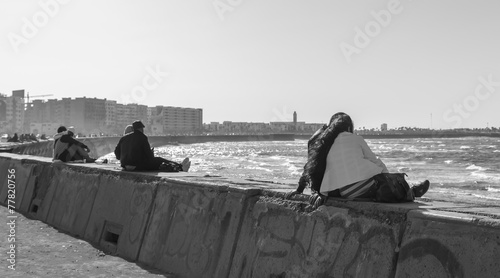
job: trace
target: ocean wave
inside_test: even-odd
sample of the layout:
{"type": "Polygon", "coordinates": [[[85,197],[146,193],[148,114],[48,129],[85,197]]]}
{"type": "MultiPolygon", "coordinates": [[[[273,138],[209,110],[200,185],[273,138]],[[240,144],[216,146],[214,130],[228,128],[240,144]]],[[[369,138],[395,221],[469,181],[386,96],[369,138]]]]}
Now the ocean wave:
{"type": "Polygon", "coordinates": [[[472,196],[477,197],[483,199],[492,200],[496,200],[500,201],[500,198],[491,196],[487,196],[476,194],[472,194],[472,196]]]}
{"type": "Polygon", "coordinates": [[[400,167],[396,168],[398,169],[398,172],[407,172],[412,170],[412,168],[408,167],[406,167],[402,166],[404,167],[400,167]]]}
{"type": "Polygon", "coordinates": [[[272,172],[272,170],[267,168],[256,166],[245,166],[244,169],[255,170],[262,170],[268,172],[272,172]]]}
{"type": "Polygon", "coordinates": [[[460,146],[460,149],[469,149],[472,147],[468,146],[464,145],[465,146],[460,146]]]}
{"type": "Polygon", "coordinates": [[[444,161],[445,164],[449,164],[453,163],[453,160],[448,160],[444,161]]]}
{"type": "Polygon", "coordinates": [[[487,188],[486,186],[486,191],[493,192],[499,192],[500,194],[500,188],[499,188],[488,186],[487,188]]]}
{"type": "Polygon", "coordinates": [[[482,171],[488,170],[490,168],[487,168],[475,165],[476,164],[473,164],[471,165],[467,167],[466,166],[466,170],[482,171]]]}

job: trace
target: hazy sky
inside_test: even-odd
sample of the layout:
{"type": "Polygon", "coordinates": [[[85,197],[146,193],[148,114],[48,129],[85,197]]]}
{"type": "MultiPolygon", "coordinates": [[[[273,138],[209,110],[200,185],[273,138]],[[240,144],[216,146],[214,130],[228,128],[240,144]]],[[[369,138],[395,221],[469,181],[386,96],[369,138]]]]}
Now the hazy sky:
{"type": "Polygon", "coordinates": [[[299,121],[322,123],[327,122],[332,114],[342,111],[351,115],[357,127],[376,127],[385,122],[391,127],[410,126],[438,128],[500,126],[500,1],[490,0],[463,1],[383,0],[370,1],[332,0],[75,0],[68,1],[44,0],[36,1],[0,0],[0,93],[11,95],[11,90],[24,89],[32,95],[53,94],[52,98],[85,96],[110,99],[125,103],[203,108],[205,122],[228,120],[254,122],[291,121],[293,111],[297,111],[299,121]]]}

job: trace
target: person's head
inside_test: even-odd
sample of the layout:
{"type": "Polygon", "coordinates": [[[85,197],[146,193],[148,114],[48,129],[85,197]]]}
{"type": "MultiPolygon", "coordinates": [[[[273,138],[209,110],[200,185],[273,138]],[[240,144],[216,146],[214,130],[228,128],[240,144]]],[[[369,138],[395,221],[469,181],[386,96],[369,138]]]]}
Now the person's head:
{"type": "Polygon", "coordinates": [[[145,127],[143,123],[140,121],[138,120],[133,122],[132,126],[134,130],[135,131],[139,131],[143,132],[144,131],[144,127],[145,127]]]}
{"type": "Polygon", "coordinates": [[[134,131],[134,129],[132,125],[127,125],[124,131],[124,135],[134,131]]]}
{"type": "Polygon", "coordinates": [[[68,130],[66,128],[65,126],[61,126],[57,129],[57,133],[60,133],[68,130]]]}
{"type": "Polygon", "coordinates": [[[338,134],[342,132],[350,132],[352,133],[354,129],[354,125],[352,120],[351,120],[350,116],[345,113],[341,112],[334,114],[331,118],[329,123],[328,128],[330,132],[334,132],[338,134]]]}

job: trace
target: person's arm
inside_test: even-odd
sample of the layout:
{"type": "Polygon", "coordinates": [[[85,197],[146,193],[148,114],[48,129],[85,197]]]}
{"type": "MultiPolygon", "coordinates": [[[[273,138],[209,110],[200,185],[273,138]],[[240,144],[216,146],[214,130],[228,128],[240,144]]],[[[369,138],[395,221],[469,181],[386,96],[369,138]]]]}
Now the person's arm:
{"type": "Polygon", "coordinates": [[[120,139],[116,147],[115,148],[114,153],[117,160],[120,160],[121,154],[121,145],[122,139],[120,139]]]}
{"type": "Polygon", "coordinates": [[[72,136],[68,135],[64,135],[60,138],[61,142],[72,144],[79,146],[84,149],[88,150],[88,147],[83,143],[73,138],[72,136]]]}
{"type": "Polygon", "coordinates": [[[297,194],[302,194],[304,190],[307,185],[307,178],[305,174],[306,173],[303,173],[299,180],[297,189],[293,191],[289,192],[285,194],[285,199],[289,199],[293,196],[297,194]]]}
{"type": "Polygon", "coordinates": [[[388,173],[388,170],[386,166],[371,150],[365,140],[361,137],[359,137],[360,139],[360,143],[364,157],[375,164],[383,169],[382,172],[384,173],[388,173]]]}
{"type": "Polygon", "coordinates": [[[148,140],[146,136],[147,135],[144,135],[142,144],[141,144],[143,148],[143,153],[144,151],[145,157],[149,160],[150,160],[154,158],[154,154],[152,149],[151,148],[148,140]]]}

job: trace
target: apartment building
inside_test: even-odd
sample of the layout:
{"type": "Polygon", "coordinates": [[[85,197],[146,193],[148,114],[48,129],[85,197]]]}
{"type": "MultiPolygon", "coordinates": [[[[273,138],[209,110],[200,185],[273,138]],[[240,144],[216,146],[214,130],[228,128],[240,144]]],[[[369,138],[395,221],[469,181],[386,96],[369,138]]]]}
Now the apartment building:
{"type": "Polygon", "coordinates": [[[192,131],[200,131],[203,129],[202,116],[202,109],[194,108],[188,108],[165,106],[156,106],[154,110],[150,110],[151,124],[151,132],[156,135],[169,134],[184,133],[192,131]]]}
{"type": "Polygon", "coordinates": [[[25,105],[24,98],[24,90],[16,90],[18,91],[13,91],[11,96],[4,95],[0,95],[0,129],[4,132],[11,134],[12,133],[22,133],[24,129],[24,109],[25,105]]]}

